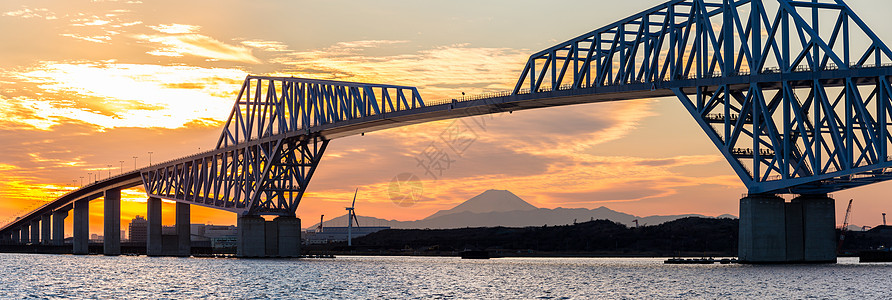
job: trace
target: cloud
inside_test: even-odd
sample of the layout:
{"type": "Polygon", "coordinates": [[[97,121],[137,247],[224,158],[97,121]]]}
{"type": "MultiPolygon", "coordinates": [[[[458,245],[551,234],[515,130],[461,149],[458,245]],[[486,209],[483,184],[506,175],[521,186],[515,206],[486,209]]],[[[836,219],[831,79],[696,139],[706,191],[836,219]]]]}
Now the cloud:
{"type": "MultiPolygon", "coordinates": [[[[401,54],[375,55],[368,53],[371,49],[407,44],[407,41],[367,40],[359,41],[339,42],[327,48],[286,53],[272,58],[270,62],[285,65],[285,70],[279,73],[300,77],[354,81],[414,85],[422,89],[424,99],[428,101],[458,95],[463,91],[467,93],[479,93],[511,89],[528,55],[525,51],[507,48],[481,48],[463,44],[444,46],[401,54]]],[[[389,52],[397,50],[388,48],[389,52]]]]}
{"type": "Polygon", "coordinates": [[[32,18],[38,18],[42,19],[51,20],[57,19],[56,15],[52,12],[45,8],[30,8],[23,5],[21,9],[12,11],[4,12],[1,16],[18,17],[27,19],[32,18]]]}
{"type": "Polygon", "coordinates": [[[201,26],[194,25],[178,24],[175,23],[170,25],[162,24],[155,26],[147,26],[157,31],[168,34],[186,34],[197,33],[201,26]]]}
{"type": "Polygon", "coordinates": [[[253,40],[248,40],[240,42],[243,45],[265,51],[274,52],[289,52],[287,45],[277,41],[253,40]]]}
{"type": "Polygon", "coordinates": [[[91,17],[93,18],[77,19],[71,21],[76,23],[70,24],[73,26],[99,26],[106,25],[112,22],[113,21],[108,20],[104,20],[96,16],[91,17]]]}
{"type": "Polygon", "coordinates": [[[214,60],[230,61],[257,64],[262,62],[252,54],[250,49],[242,46],[230,45],[204,35],[196,34],[164,35],[148,35],[142,34],[133,36],[138,40],[159,45],[153,50],[146,53],[156,56],[181,57],[187,55],[202,57],[214,60]]]}
{"type": "Polygon", "coordinates": [[[97,43],[107,43],[111,40],[111,36],[86,36],[68,33],[64,34],[61,34],[61,36],[69,37],[81,40],[97,43]]]}
{"type": "Polygon", "coordinates": [[[137,64],[64,63],[46,62],[24,70],[4,72],[5,77],[17,79],[0,96],[8,95],[0,105],[4,126],[24,125],[46,130],[69,119],[103,128],[127,127],[164,128],[178,128],[195,121],[205,122],[225,118],[230,110],[242,78],[247,75],[244,71],[233,69],[137,64]]]}
{"type": "Polygon", "coordinates": [[[357,48],[377,48],[385,45],[389,45],[406,43],[409,41],[401,40],[363,40],[361,41],[339,42],[334,45],[331,49],[357,48]]]}

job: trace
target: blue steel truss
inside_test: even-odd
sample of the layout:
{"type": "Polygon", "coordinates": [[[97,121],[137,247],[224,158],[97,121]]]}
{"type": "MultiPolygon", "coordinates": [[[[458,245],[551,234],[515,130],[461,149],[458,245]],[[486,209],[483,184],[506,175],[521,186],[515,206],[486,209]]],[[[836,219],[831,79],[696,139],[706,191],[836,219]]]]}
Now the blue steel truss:
{"type": "Polygon", "coordinates": [[[612,89],[633,92],[649,88],[656,95],[661,90],[670,90],[688,110],[734,169],[751,193],[825,193],[892,179],[892,159],[887,151],[892,140],[889,130],[892,113],[892,89],[890,83],[892,52],[843,1],[734,1],[674,0],[531,55],[514,89],[514,95],[547,95],[562,91],[612,89]]]}
{"type": "Polygon", "coordinates": [[[289,78],[248,76],[214,151],[154,166],[141,172],[144,184],[150,196],[252,214],[293,215],[330,139],[357,133],[448,118],[561,105],[668,96],[677,96],[707,134],[752,193],[824,193],[892,179],[892,163],[887,150],[892,141],[888,128],[892,117],[891,50],[841,1],[731,1],[675,0],[534,54],[529,59],[513,92],[426,105],[414,87],[289,78]]]}
{"type": "Polygon", "coordinates": [[[293,215],[330,140],[321,133],[331,124],[347,124],[351,121],[425,106],[415,87],[410,87],[292,78],[249,76],[245,81],[215,149],[209,152],[151,167],[141,172],[148,196],[223,209],[250,215],[293,215]]]}

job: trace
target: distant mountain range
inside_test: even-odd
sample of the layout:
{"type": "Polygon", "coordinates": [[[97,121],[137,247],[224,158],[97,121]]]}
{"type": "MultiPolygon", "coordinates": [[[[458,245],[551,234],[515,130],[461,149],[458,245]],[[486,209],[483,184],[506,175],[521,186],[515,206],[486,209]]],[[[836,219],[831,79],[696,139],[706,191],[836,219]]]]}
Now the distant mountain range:
{"type": "MultiPolygon", "coordinates": [[[[639,224],[655,225],[687,217],[695,217],[712,218],[698,214],[638,216],[615,211],[603,206],[595,209],[577,208],[537,208],[507,190],[488,190],[448,210],[442,210],[420,220],[412,221],[397,221],[357,215],[359,222],[361,226],[387,226],[397,229],[443,229],[473,227],[493,227],[497,226],[514,227],[540,226],[547,225],[562,225],[601,219],[613,221],[629,226],[635,226],[634,220],[638,220],[639,224]]],[[[346,214],[324,222],[324,227],[344,227],[348,223],[346,214]]],[[[726,214],[715,218],[738,218],[735,216],[726,214]]],[[[317,223],[308,228],[318,227],[317,223]]]]}

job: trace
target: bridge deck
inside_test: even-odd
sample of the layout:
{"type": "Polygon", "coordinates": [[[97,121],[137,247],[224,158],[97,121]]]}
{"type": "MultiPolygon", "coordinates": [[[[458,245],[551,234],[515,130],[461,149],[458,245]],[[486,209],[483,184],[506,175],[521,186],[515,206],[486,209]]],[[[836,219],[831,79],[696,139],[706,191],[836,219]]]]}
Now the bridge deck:
{"type": "Polygon", "coordinates": [[[105,190],[112,189],[125,189],[135,187],[142,184],[140,177],[140,170],[129,172],[103,180],[88,184],[76,190],[67,193],[22,216],[18,219],[1,227],[0,231],[4,231],[9,228],[19,226],[23,223],[40,216],[58,210],[70,210],[74,202],[81,200],[90,200],[102,197],[105,190]]]}
{"type": "MultiPolygon", "coordinates": [[[[520,94],[498,94],[492,97],[476,98],[459,98],[454,101],[442,101],[438,103],[428,103],[423,107],[357,118],[335,123],[312,127],[309,131],[313,135],[320,135],[326,139],[331,139],[392,128],[434,121],[495,113],[579,104],[676,96],[672,88],[688,89],[696,87],[713,86],[712,91],[719,85],[728,84],[737,89],[745,89],[753,82],[760,82],[767,89],[778,89],[778,82],[788,82],[795,87],[811,85],[814,80],[822,81],[825,86],[840,86],[846,84],[840,78],[851,77],[858,78],[866,84],[873,83],[877,77],[892,73],[892,66],[844,70],[830,70],[819,72],[801,72],[782,74],[764,74],[679,80],[670,82],[640,83],[584,88],[564,87],[567,89],[520,94]]],[[[131,188],[143,183],[140,174],[145,171],[219,155],[235,148],[253,144],[260,144],[279,137],[271,137],[252,141],[243,144],[209,151],[160,163],[149,167],[92,183],[62,196],[23,216],[19,219],[0,228],[1,231],[37,216],[68,207],[78,200],[100,198],[104,190],[115,188],[131,188]]],[[[288,133],[289,138],[307,135],[306,131],[288,133]]]]}

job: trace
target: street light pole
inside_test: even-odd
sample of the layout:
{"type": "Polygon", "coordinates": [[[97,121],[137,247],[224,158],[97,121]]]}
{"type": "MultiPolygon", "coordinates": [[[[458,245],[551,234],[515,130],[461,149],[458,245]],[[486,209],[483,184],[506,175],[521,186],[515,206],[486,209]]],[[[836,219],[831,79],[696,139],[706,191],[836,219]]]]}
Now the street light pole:
{"type": "Polygon", "coordinates": [[[122,159],[120,162],[119,160],[120,166],[120,173],[123,174],[123,165],[124,161],[122,159]]]}
{"type": "Polygon", "coordinates": [[[79,177],[80,179],[80,185],[82,188],[83,184],[83,178],[85,177],[81,176],[79,177]]]}
{"type": "Polygon", "coordinates": [[[134,159],[134,170],[138,169],[137,168],[137,161],[138,157],[136,156],[131,157],[134,159]]]}
{"type": "Polygon", "coordinates": [[[92,172],[88,172],[88,184],[93,182],[92,172]]]}
{"type": "Polygon", "coordinates": [[[152,164],[152,156],[153,152],[148,152],[149,156],[149,166],[153,165],[152,164]]]}
{"type": "Polygon", "coordinates": [[[108,169],[108,178],[111,178],[111,169],[113,165],[109,164],[107,165],[108,169]]]}

